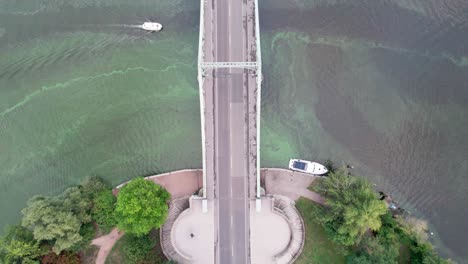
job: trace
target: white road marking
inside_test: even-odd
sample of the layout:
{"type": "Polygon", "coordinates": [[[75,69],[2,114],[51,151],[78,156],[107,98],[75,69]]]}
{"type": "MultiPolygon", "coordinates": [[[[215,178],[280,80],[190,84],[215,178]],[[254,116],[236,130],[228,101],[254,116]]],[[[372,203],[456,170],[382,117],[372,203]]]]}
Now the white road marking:
{"type": "MultiPolygon", "coordinates": [[[[228,56],[227,61],[229,61],[231,56],[231,52],[232,34],[229,32],[228,37],[229,35],[228,50],[228,56]]],[[[231,31],[230,30],[231,26],[231,5],[229,4],[227,5],[228,9],[228,26],[227,31],[231,31]]],[[[228,0],[228,4],[229,3],[231,2],[228,0]]]]}
{"type": "MultiPolygon", "coordinates": [[[[242,43],[242,61],[245,61],[245,43],[242,43]]],[[[242,15],[247,21],[248,19],[249,18],[245,15],[244,14],[244,3],[242,3],[242,15]]],[[[242,24],[242,32],[244,32],[244,28],[242,24]]],[[[247,42],[247,38],[245,41],[247,42]]],[[[248,31],[248,26],[247,29],[248,31]]]]}

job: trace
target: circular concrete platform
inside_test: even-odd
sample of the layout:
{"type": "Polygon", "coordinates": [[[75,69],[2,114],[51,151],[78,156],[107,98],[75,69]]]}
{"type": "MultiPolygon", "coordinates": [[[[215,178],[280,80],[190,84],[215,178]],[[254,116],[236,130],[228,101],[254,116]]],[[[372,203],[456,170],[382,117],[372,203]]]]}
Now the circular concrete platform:
{"type": "Polygon", "coordinates": [[[291,235],[291,230],[288,221],[284,216],[272,209],[270,203],[273,201],[265,201],[262,205],[262,212],[251,212],[251,253],[252,263],[275,263],[275,257],[286,249],[290,243],[291,235]]]}

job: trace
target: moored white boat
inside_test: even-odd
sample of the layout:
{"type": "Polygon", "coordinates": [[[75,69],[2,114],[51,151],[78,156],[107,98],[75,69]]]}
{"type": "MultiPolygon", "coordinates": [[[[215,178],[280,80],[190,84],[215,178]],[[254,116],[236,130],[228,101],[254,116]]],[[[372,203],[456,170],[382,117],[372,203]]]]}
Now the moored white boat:
{"type": "Polygon", "coordinates": [[[162,29],[162,25],[160,23],[152,22],[146,22],[139,26],[139,27],[145,30],[153,32],[157,32],[161,30],[162,29]]]}
{"type": "Polygon", "coordinates": [[[322,175],[328,172],[328,169],[323,165],[315,162],[298,159],[290,159],[289,164],[289,169],[300,172],[307,173],[315,175],[322,175]]]}

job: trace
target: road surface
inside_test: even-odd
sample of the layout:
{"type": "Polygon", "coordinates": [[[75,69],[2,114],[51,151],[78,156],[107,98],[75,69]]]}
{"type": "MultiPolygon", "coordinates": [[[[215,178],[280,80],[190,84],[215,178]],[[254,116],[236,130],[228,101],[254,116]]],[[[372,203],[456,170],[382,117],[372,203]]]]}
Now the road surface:
{"type": "MultiPolygon", "coordinates": [[[[216,263],[231,264],[238,264],[249,263],[249,210],[248,187],[248,127],[247,116],[248,106],[247,102],[248,76],[248,71],[244,69],[218,69],[213,71],[214,77],[214,93],[215,163],[214,167],[216,186],[218,233],[218,245],[216,255],[216,263]]],[[[214,34],[213,39],[214,51],[214,61],[221,62],[245,61],[246,53],[246,33],[243,25],[246,17],[245,4],[243,0],[216,0],[214,6],[214,34]]]]}

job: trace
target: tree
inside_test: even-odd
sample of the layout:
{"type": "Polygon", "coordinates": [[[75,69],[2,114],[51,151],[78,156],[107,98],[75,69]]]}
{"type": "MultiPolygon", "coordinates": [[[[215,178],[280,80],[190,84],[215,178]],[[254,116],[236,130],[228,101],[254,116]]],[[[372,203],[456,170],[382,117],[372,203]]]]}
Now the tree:
{"type": "Polygon", "coordinates": [[[321,217],[320,221],[324,227],[331,239],[341,244],[348,246],[358,244],[364,234],[368,229],[376,231],[381,227],[381,216],[387,212],[387,208],[386,204],[378,199],[375,192],[367,181],[362,178],[351,176],[344,170],[339,170],[322,179],[314,189],[326,197],[326,206],[320,211],[321,217]]]}
{"type": "Polygon", "coordinates": [[[81,187],[72,187],[67,189],[59,196],[55,198],[56,204],[62,211],[68,212],[72,212],[78,219],[82,223],[90,223],[92,219],[90,213],[91,205],[92,205],[91,201],[82,191],[81,187]]]}
{"type": "Polygon", "coordinates": [[[9,227],[6,231],[6,233],[0,240],[0,263],[6,263],[4,264],[15,263],[33,263],[37,262],[37,258],[42,254],[38,241],[34,239],[32,232],[21,226],[18,225],[9,227]]]}
{"type": "Polygon", "coordinates": [[[118,196],[115,211],[119,229],[133,235],[139,236],[147,234],[154,228],[159,228],[164,222],[168,213],[168,207],[167,202],[170,197],[169,193],[160,186],[151,181],[147,181],[140,177],[131,181],[123,187],[118,196]]]}
{"type": "Polygon", "coordinates": [[[75,244],[79,243],[82,239],[80,232],[81,226],[91,222],[91,218],[90,211],[92,203],[88,197],[83,191],[85,187],[72,187],[67,189],[60,195],[53,197],[38,196],[34,197],[27,202],[27,207],[22,210],[23,216],[22,225],[32,230],[35,239],[39,241],[45,240],[53,243],[53,251],[58,254],[63,250],[72,248],[75,244]]]}
{"type": "Polygon", "coordinates": [[[111,190],[103,190],[96,195],[93,200],[93,207],[91,211],[92,217],[94,219],[101,229],[105,231],[106,233],[110,231],[110,229],[117,225],[117,221],[115,215],[116,198],[113,194],[111,190]]]}
{"type": "Polygon", "coordinates": [[[23,214],[22,225],[31,230],[36,240],[40,241],[45,240],[53,243],[53,250],[58,254],[63,250],[71,247],[83,239],[79,233],[81,225],[80,219],[73,212],[64,210],[59,200],[55,198],[36,196],[29,200],[26,207],[22,211],[23,214]]]}

